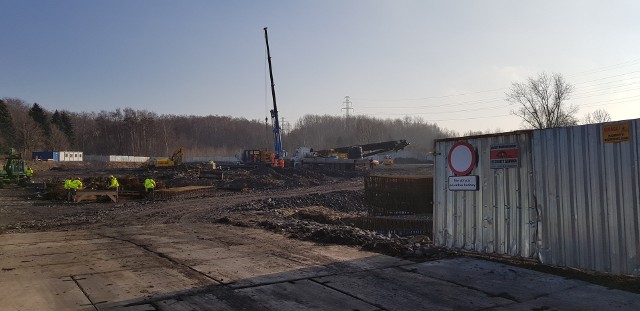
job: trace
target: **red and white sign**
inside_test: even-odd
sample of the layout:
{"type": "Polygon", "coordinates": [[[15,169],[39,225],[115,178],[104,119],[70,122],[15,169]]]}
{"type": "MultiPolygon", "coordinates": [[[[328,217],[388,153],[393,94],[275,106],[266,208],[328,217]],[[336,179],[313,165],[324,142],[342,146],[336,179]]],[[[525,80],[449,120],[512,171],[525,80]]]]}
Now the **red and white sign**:
{"type": "Polygon", "coordinates": [[[448,156],[448,164],[453,173],[458,176],[465,176],[470,174],[470,173],[476,165],[477,161],[476,153],[474,147],[468,143],[464,141],[459,141],[454,144],[450,150],[448,156]]]}
{"type": "Polygon", "coordinates": [[[517,168],[519,165],[519,152],[518,145],[513,143],[506,143],[502,144],[494,144],[490,146],[490,169],[513,168],[517,168]]]}

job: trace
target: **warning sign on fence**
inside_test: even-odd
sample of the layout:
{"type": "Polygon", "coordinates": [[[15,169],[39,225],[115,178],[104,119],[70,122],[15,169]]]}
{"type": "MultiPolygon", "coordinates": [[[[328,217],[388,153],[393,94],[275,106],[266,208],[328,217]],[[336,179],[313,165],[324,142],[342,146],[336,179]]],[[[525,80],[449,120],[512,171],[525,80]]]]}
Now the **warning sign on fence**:
{"type": "Polygon", "coordinates": [[[514,168],[519,166],[519,152],[517,144],[494,144],[490,146],[490,168],[493,169],[510,168],[514,168]]]}
{"type": "Polygon", "coordinates": [[[602,131],[603,143],[616,143],[628,141],[630,140],[631,133],[630,132],[630,122],[623,122],[621,123],[606,124],[602,125],[602,131]]]}

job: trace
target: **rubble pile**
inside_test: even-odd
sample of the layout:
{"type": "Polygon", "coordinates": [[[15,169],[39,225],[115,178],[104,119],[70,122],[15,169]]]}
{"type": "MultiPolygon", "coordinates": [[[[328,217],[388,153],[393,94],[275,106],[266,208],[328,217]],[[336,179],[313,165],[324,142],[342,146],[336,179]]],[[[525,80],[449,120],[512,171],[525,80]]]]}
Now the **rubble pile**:
{"type": "MultiPolygon", "coordinates": [[[[291,218],[286,218],[278,220],[269,219],[259,222],[258,226],[275,232],[286,233],[289,237],[298,239],[330,244],[357,245],[362,247],[367,250],[379,252],[389,255],[416,258],[437,258],[451,255],[448,251],[434,247],[430,238],[426,236],[405,237],[401,237],[391,234],[383,234],[346,225],[321,223],[314,221],[291,218]]],[[[239,225],[249,225],[247,224],[236,224],[239,225]]]]}
{"type": "Polygon", "coordinates": [[[426,236],[402,237],[392,234],[384,234],[358,228],[349,224],[349,218],[366,215],[368,207],[364,199],[364,190],[344,190],[319,194],[315,193],[299,196],[276,198],[271,197],[247,202],[233,206],[228,210],[233,214],[239,214],[252,217],[235,217],[231,220],[227,216],[217,222],[231,223],[240,226],[258,226],[276,232],[284,233],[293,238],[321,243],[353,245],[359,245],[366,249],[383,253],[390,255],[420,258],[443,255],[441,250],[434,253],[432,240],[426,236]]]}
{"type": "Polygon", "coordinates": [[[336,211],[354,213],[367,212],[367,206],[364,200],[364,190],[343,190],[333,192],[320,194],[314,193],[302,196],[291,197],[273,198],[270,197],[239,204],[233,208],[236,210],[260,210],[279,209],[296,207],[323,206],[331,210],[336,211]]]}
{"type": "Polygon", "coordinates": [[[327,170],[322,172],[310,170],[290,168],[280,169],[276,169],[269,167],[260,167],[250,170],[233,172],[228,179],[219,183],[218,188],[238,191],[255,190],[282,189],[315,186],[332,182],[336,179],[346,179],[353,178],[365,175],[367,172],[351,171],[327,170]]]}

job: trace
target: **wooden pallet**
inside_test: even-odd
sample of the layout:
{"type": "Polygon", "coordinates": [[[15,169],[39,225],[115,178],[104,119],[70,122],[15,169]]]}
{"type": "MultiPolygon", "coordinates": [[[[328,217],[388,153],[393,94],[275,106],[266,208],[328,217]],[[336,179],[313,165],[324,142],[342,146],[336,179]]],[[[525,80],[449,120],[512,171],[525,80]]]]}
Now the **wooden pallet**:
{"type": "Polygon", "coordinates": [[[118,192],[113,190],[78,190],[76,195],[75,196],[75,202],[80,202],[84,200],[96,200],[98,197],[102,196],[106,196],[110,198],[113,202],[117,202],[118,198],[118,192]]]}

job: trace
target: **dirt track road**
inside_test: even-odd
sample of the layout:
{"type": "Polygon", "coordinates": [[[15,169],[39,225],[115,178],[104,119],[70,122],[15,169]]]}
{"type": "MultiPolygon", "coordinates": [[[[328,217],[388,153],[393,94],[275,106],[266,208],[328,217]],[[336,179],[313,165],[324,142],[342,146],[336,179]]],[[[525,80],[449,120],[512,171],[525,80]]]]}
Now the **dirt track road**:
{"type": "MultiPolygon", "coordinates": [[[[275,199],[284,198],[292,198],[326,194],[338,191],[359,191],[364,187],[360,178],[317,186],[288,189],[274,189],[266,191],[235,192],[227,191],[214,191],[204,196],[180,200],[173,200],[149,202],[141,200],[116,203],[71,203],[50,201],[34,198],[36,192],[25,189],[0,189],[0,232],[32,232],[52,230],[69,230],[105,227],[109,228],[134,225],[180,223],[210,223],[224,217],[235,219],[240,214],[244,221],[251,221],[250,213],[239,213],[233,207],[246,203],[267,198],[275,199]]],[[[262,213],[262,218],[269,216],[262,213]]]]}

